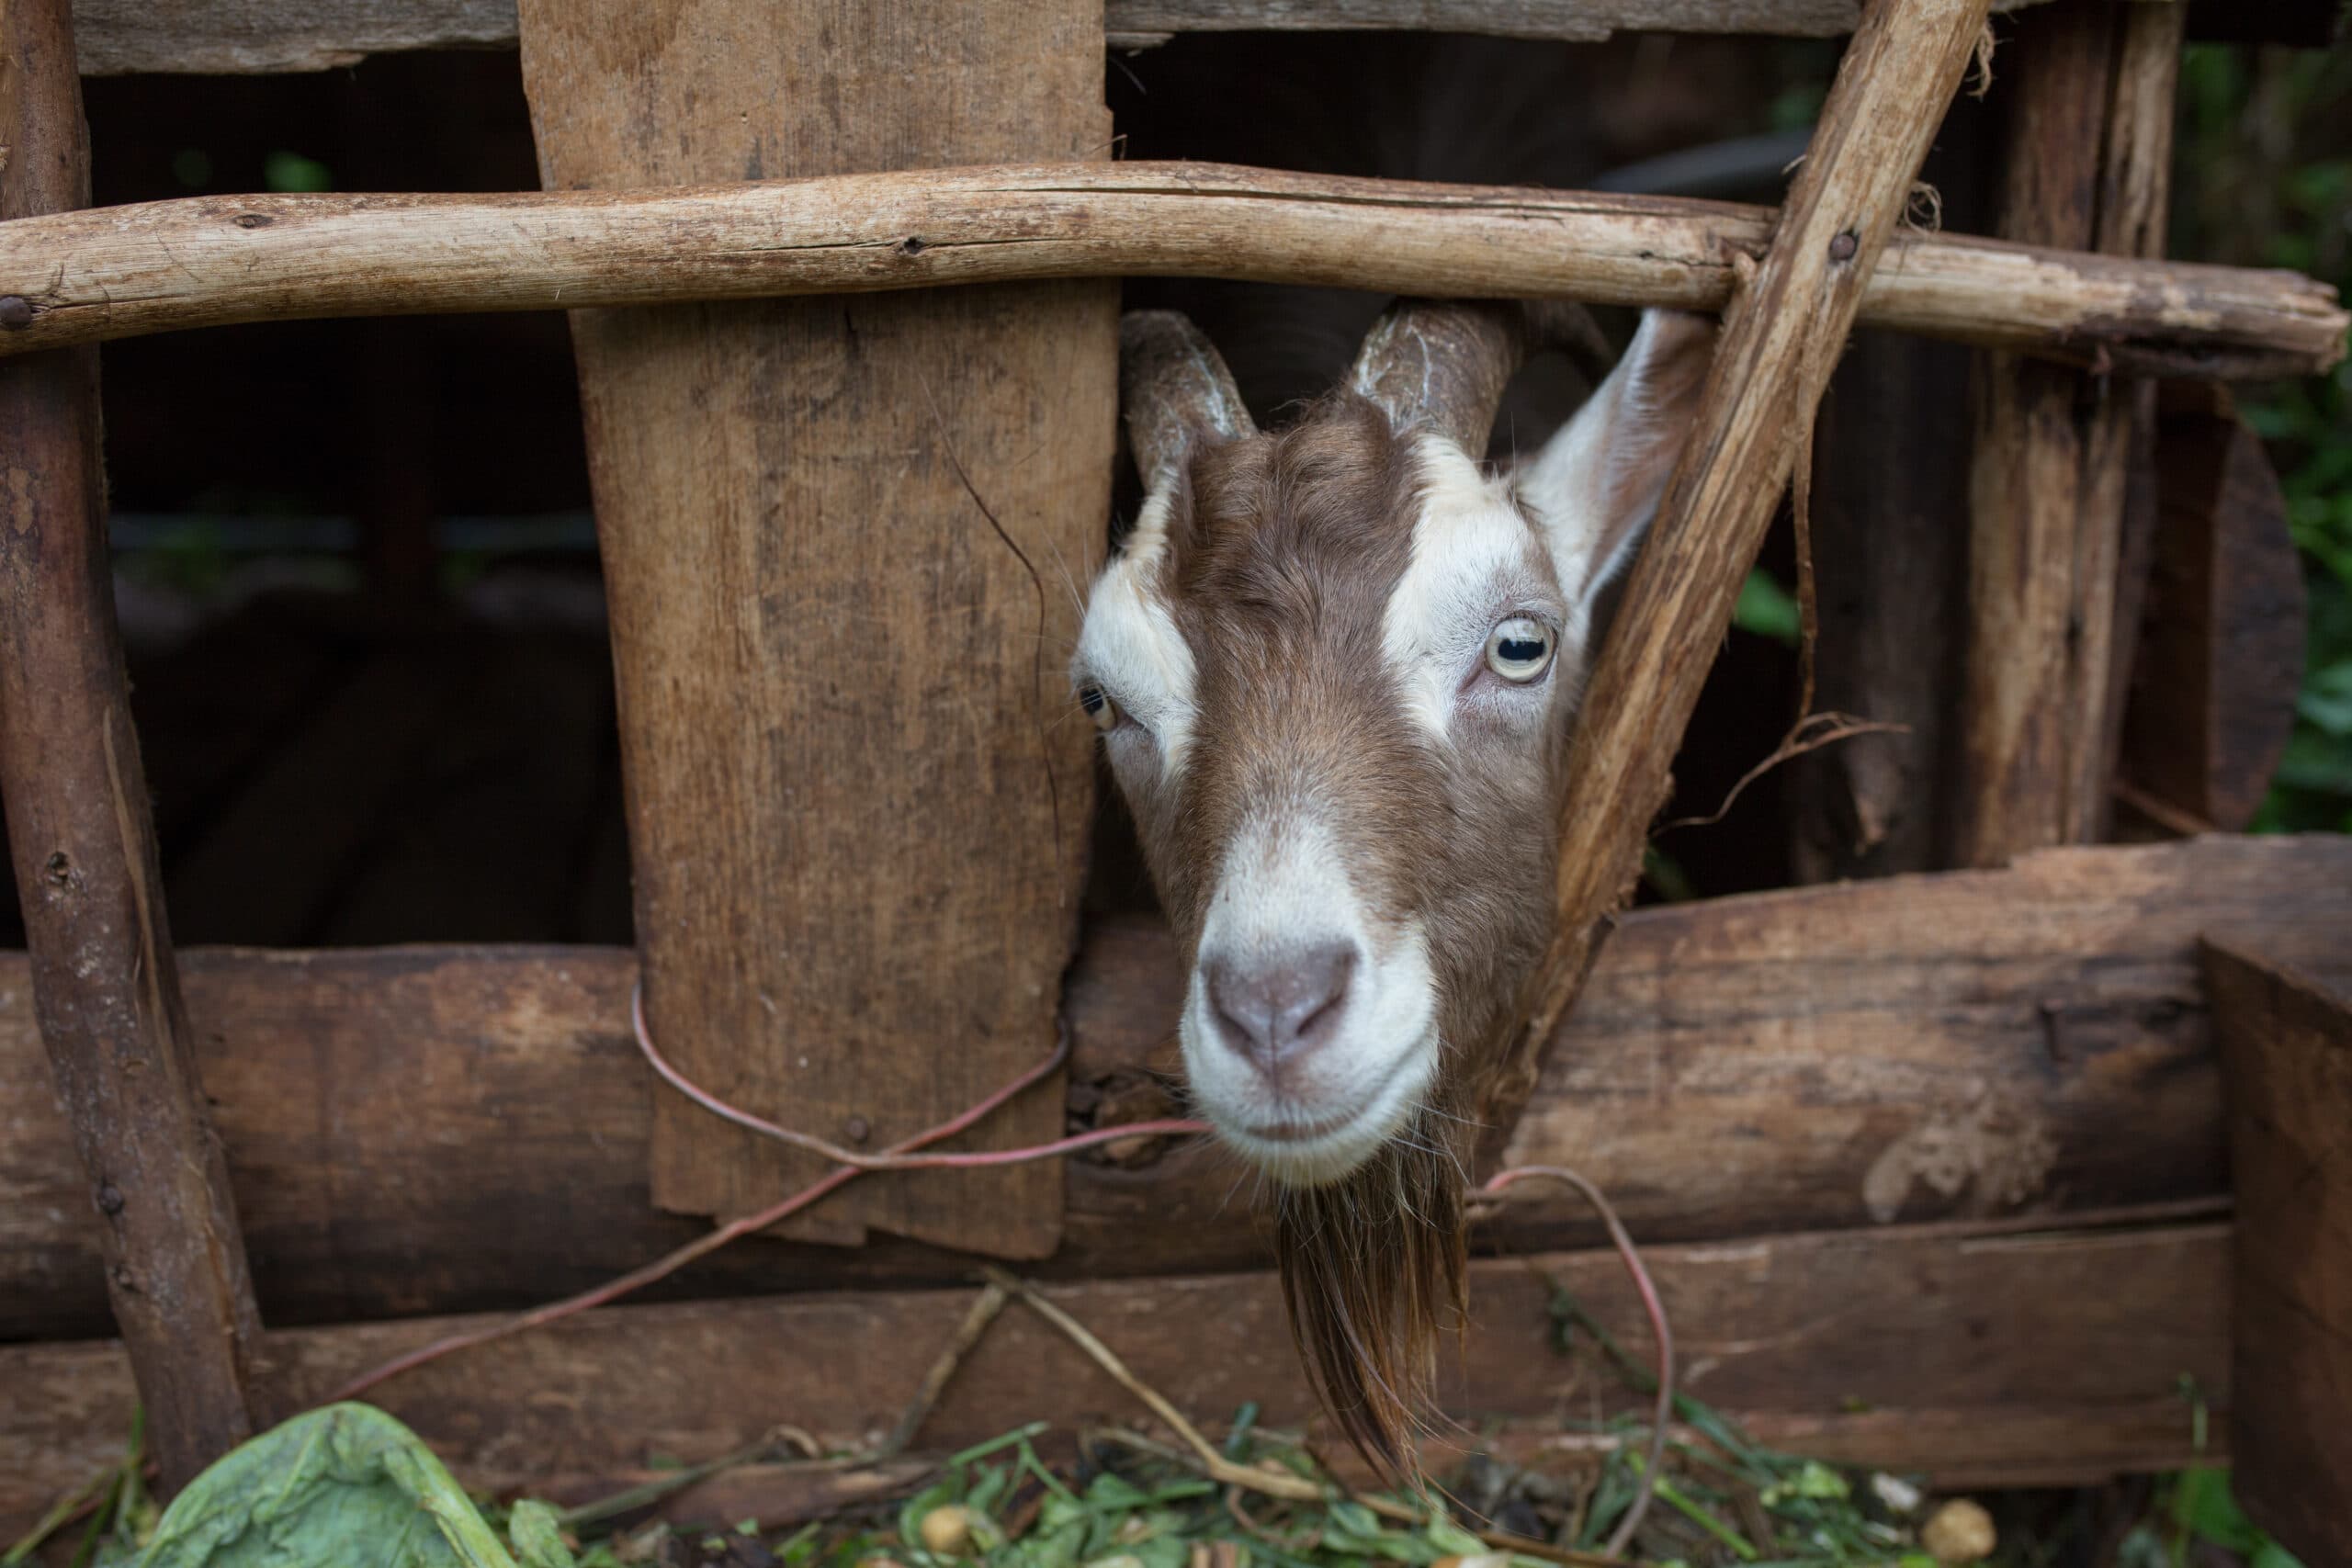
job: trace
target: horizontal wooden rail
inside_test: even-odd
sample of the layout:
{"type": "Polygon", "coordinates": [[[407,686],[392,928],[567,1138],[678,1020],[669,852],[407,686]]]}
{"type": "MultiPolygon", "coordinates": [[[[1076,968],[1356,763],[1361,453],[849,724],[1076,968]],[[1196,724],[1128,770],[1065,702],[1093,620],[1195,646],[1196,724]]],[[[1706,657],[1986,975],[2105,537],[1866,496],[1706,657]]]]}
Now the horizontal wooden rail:
{"type": "MultiPolygon", "coordinates": [[[[1603,1185],[1645,1243],[1691,1242],[1876,1224],[2037,1214],[2053,1224],[2091,1210],[2213,1201],[2228,1192],[2221,1094],[2194,948],[2200,932],[2228,933],[2324,969],[2352,926],[2352,839],[2319,836],[2049,852],[2001,872],[1904,877],[1634,911],[1607,944],[1508,1151],[1513,1163],[1571,1163],[1603,1185]]],[[[646,1189],[654,1081],[627,1033],[634,955],[608,948],[443,947],[284,953],[198,950],[185,956],[188,1006],[267,1320],[290,1325],[526,1304],[597,1284],[701,1233],[701,1222],[656,1211],[646,1189]]],[[[103,1263],[85,1219],[85,1191],[28,1017],[22,959],[0,959],[0,1340],[108,1333],[103,1263]]],[[[1042,1271],[1069,1279],[1265,1267],[1267,1253],[1244,1173],[1228,1155],[1201,1145],[1068,1165],[1062,1247],[1042,1271]]],[[[1157,923],[1122,920],[1091,928],[1068,992],[1076,1102],[1104,1122],[1165,1113],[1142,1070],[1166,1052],[1184,988],[1181,960],[1157,923]]],[[[951,1280],[970,1265],[957,1253],[880,1236],[863,1249],[747,1242],[695,1265],[671,1293],[705,1295],[951,1280]]],[[[1512,1206],[1491,1235],[1519,1250],[1600,1241],[1583,1206],[1565,1198],[1512,1206]]]]}
{"type": "MultiPolygon", "coordinates": [[[[0,353],[265,319],[554,309],[906,288],[978,281],[1112,275],[1200,276],[1448,296],[1564,295],[1604,304],[1719,309],[1729,297],[1737,258],[1760,255],[1777,221],[1771,209],[1670,198],[1347,179],[1208,164],[1133,164],[896,173],[639,192],[204,197],[35,218],[0,225],[0,353]]],[[[2311,374],[2341,358],[2348,318],[2330,288],[2294,273],[2141,261],[1906,231],[1890,243],[1860,304],[1864,323],[2116,369],[2211,378],[2311,374]]]]}
{"type": "MultiPolygon", "coordinates": [[[[271,73],[322,70],[348,65],[372,53],[426,49],[514,49],[518,35],[515,0],[183,0],[164,6],[149,0],[78,0],[75,8],[83,74],[271,73]]],[[[1105,0],[1105,33],[1113,47],[1148,46],[1177,34],[1249,29],[1280,31],[1420,30],[1594,41],[1628,30],[1827,37],[1853,32],[1861,10],[1860,0],[1105,0]]],[[[1996,0],[1995,10],[2007,10],[2041,0],[1996,0]]]]}
{"type": "MultiPolygon", "coordinates": [[[[2195,1459],[2198,1421],[2177,1384],[2189,1376],[2217,1413],[2227,1411],[2229,1227],[2209,1223],[2060,1231],[1962,1224],[1782,1237],[1745,1246],[1646,1249],[1688,1366],[1686,1387],[1766,1441],[1959,1484],[2093,1483],[2121,1468],[2170,1468],[2195,1459]]],[[[832,1450],[887,1430],[969,1306],[969,1290],[859,1292],[610,1309],[454,1357],[379,1386],[368,1396],[413,1426],[479,1490],[549,1489],[572,1501],[642,1478],[650,1448],[692,1463],[735,1450],[789,1422],[832,1450]]],[[[1452,1435],[1473,1443],[1493,1417],[1514,1422],[1505,1450],[1525,1460],[1573,1446],[1562,1422],[1634,1409],[1642,1399],[1593,1355],[1555,1353],[1548,1275],[1639,1355],[1648,1350],[1642,1315],[1614,1254],[1605,1250],[1481,1261],[1471,1272],[1472,1328],[1445,1367],[1444,1405],[1464,1422],[1452,1435]]],[[[1247,1401],[1269,1427],[1295,1427],[1312,1414],[1270,1272],[1076,1283],[1051,1293],[1178,1406],[1216,1429],[1247,1401]]],[[[119,1456],[133,1397],[120,1351],[104,1341],[0,1348],[0,1540],[119,1456]]],[[[1143,1415],[1131,1397],[1035,1314],[1011,1308],[962,1363],[921,1437],[945,1451],[1041,1417],[1069,1428],[1143,1415]]],[[[431,1319],[271,1333],[266,1348],[288,1405],[317,1399],[354,1375],[468,1324],[431,1319]]],[[[738,1495],[724,1520],[774,1509],[738,1495]]]]}

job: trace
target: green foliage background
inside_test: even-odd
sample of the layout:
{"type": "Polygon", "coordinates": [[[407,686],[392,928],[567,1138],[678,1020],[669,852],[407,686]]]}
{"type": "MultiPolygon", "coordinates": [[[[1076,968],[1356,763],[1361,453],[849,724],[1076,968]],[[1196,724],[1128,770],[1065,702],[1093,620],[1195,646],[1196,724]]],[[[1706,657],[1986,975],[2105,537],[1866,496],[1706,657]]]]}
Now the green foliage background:
{"type": "MultiPolygon", "coordinates": [[[[2324,51],[2192,45],[2183,61],[2171,254],[2200,261],[2290,268],[2315,276],[2352,298],[2352,48],[2324,51]]],[[[2311,598],[2307,662],[2294,736],[2256,827],[2264,830],[2352,830],[2352,364],[2329,376],[2245,389],[2240,409],[2268,443],[2286,491],[2311,598]]]]}

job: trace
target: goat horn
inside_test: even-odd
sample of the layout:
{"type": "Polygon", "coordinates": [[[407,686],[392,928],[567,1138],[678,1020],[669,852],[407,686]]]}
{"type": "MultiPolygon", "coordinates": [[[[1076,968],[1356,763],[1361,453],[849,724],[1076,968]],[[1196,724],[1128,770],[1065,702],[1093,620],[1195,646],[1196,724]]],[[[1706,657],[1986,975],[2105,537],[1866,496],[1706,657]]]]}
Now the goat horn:
{"type": "Polygon", "coordinates": [[[1138,470],[1148,487],[1158,485],[1162,469],[1183,461],[1193,441],[1204,434],[1221,442],[1254,435],[1255,428],[1227,366],[1208,338],[1184,314],[1162,310],[1126,312],[1121,321],[1121,389],[1126,423],[1138,470]]]}
{"type": "Polygon", "coordinates": [[[1505,387],[1528,355],[1543,348],[1566,351],[1595,386],[1606,373],[1611,357],[1605,339],[1584,307],[1566,300],[1407,300],[1392,305],[1366,335],[1350,376],[1350,388],[1380,407],[1396,427],[1421,426],[1453,438],[1474,460],[1483,457],[1505,387]]]}

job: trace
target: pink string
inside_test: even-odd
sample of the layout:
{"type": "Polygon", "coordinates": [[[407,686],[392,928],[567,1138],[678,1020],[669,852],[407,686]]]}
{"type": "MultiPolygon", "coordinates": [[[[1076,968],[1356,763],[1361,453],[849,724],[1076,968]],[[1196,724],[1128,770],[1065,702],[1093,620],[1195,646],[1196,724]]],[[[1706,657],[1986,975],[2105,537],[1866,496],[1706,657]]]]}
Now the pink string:
{"type": "Polygon", "coordinates": [[[929,1155],[902,1153],[965,1130],[1057,1065],[1067,1056],[1066,1042],[1040,1067],[949,1122],[881,1154],[862,1154],[806,1133],[789,1129],[734,1106],[690,1081],[663,1056],[653,1042],[643,1011],[643,990],[640,983],[632,992],[631,1015],[638,1047],[657,1073],[672,1087],[714,1114],[744,1128],[861,1171],[963,1168],[1011,1165],[1066,1154],[1125,1137],[1204,1134],[1211,1130],[1205,1122],[1188,1120],[1166,1120],[1125,1124],[1070,1136],[1046,1144],[1006,1150],[929,1155]]]}
{"type": "Polygon", "coordinates": [[[1620,1556],[1630,1542],[1650,1504],[1664,1450],[1674,1405],[1675,1357],[1672,1335],[1661,1298],[1631,1238],[1615,1212],[1597,1186],[1575,1171],[1555,1165],[1510,1168],[1495,1174],[1480,1190],[1496,1196],[1519,1181],[1532,1178],[1555,1180],[1569,1186],[1586,1199],[1601,1218],[1636,1290],[1650,1324],[1657,1351],[1656,1400],[1646,1462],[1642,1468],[1634,1499],[1604,1548],[1605,1556],[1620,1556]]]}
{"type": "MultiPolygon", "coordinates": [[[[641,983],[632,993],[630,1012],[634,1038],[646,1060],[665,1082],[709,1111],[737,1125],[834,1161],[835,1169],[765,1210],[740,1217],[642,1267],[587,1292],[438,1340],[388,1361],[337,1389],[327,1403],[351,1399],[400,1374],[454,1353],[553,1323],[619,1299],[743,1236],[769,1227],[808,1208],[862,1174],[872,1171],[1004,1166],[1057,1156],[1126,1137],[1203,1134],[1211,1130],[1204,1122],[1171,1119],[1125,1124],[1009,1150],[930,1155],[915,1152],[968,1129],[1065,1064],[1070,1050],[1066,1037],[1041,1061],[966,1111],[874,1155],[864,1155],[744,1111],[695,1085],[671,1065],[655,1045],[645,1020],[641,983]]],[[[1641,1520],[1651,1498],[1674,1404],[1674,1353],[1672,1337],[1661,1299],[1630,1236],[1604,1196],[1586,1178],[1562,1167],[1531,1166],[1508,1168],[1493,1176],[1480,1190],[1493,1196],[1527,1179],[1556,1179],[1580,1192],[1599,1213],[1640,1297],[1657,1345],[1657,1403],[1647,1463],[1642,1469],[1634,1499],[1606,1548],[1609,1556],[1620,1555],[1641,1520]]]]}
{"type": "Polygon", "coordinates": [[[632,994],[631,1017],[638,1045],[661,1077],[693,1100],[732,1122],[835,1160],[836,1169],[769,1208],[730,1222],[639,1269],[584,1292],[441,1339],[393,1359],[341,1387],[325,1403],[351,1399],[401,1373],[454,1353],[553,1323],[626,1296],[746,1235],[765,1229],[820,1201],[863,1173],[876,1170],[1001,1166],[1059,1156],[1126,1137],[1198,1134],[1210,1130],[1202,1122],[1165,1120],[1105,1128],[1025,1148],[910,1157],[915,1151],[965,1131],[1066,1063],[1069,1043],[1064,1037],[1044,1059],[968,1109],[876,1155],[862,1155],[776,1125],[721,1101],[685,1078],[659,1054],[644,1021],[641,984],[632,994]]]}

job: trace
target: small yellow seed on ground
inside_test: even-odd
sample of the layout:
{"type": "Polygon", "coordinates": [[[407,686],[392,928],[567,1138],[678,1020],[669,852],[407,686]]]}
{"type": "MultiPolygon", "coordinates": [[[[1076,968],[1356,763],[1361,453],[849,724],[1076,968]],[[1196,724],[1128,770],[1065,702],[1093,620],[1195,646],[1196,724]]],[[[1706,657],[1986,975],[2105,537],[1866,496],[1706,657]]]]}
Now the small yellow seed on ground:
{"type": "Polygon", "coordinates": [[[940,1555],[955,1555],[963,1551],[971,1540],[973,1518],[969,1510],[959,1505],[944,1505],[929,1510],[920,1521],[919,1531],[924,1549],[940,1555]]]}
{"type": "Polygon", "coordinates": [[[1997,1544],[1996,1527],[1990,1514],[1975,1501],[1964,1498],[1947,1501],[1938,1508],[1922,1529],[1921,1543],[1939,1563],[1950,1565],[1973,1562],[1990,1556],[1997,1544]]]}

